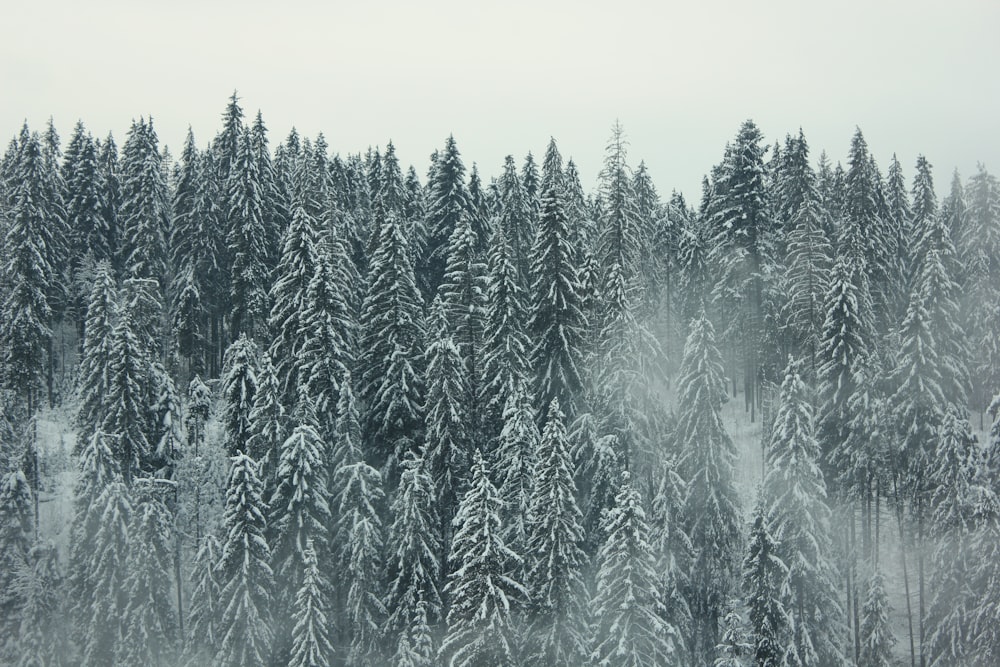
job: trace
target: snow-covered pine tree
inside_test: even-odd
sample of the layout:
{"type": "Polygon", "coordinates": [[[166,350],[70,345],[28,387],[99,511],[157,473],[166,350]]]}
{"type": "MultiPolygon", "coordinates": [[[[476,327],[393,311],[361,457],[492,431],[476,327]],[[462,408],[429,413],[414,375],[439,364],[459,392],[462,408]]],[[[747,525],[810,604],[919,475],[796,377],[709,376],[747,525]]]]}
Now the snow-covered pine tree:
{"type": "Polygon", "coordinates": [[[81,121],[77,121],[67,149],[61,175],[66,185],[66,222],[72,245],[72,261],[75,269],[79,269],[87,255],[93,261],[107,261],[111,259],[111,250],[108,246],[108,227],[101,208],[98,156],[98,150],[93,138],[81,121]]]}
{"type": "Polygon", "coordinates": [[[527,384],[521,380],[507,400],[503,414],[503,424],[492,461],[503,506],[501,512],[505,542],[517,552],[521,552],[527,544],[529,510],[540,436],[527,384]]]}
{"type": "Polygon", "coordinates": [[[912,238],[910,234],[912,213],[901,165],[894,153],[886,173],[885,192],[886,207],[885,222],[891,235],[895,238],[896,257],[892,258],[891,268],[892,312],[898,320],[902,317],[906,307],[907,287],[907,273],[912,251],[912,238]]]}
{"type": "Polygon", "coordinates": [[[583,539],[582,515],[577,504],[572,462],[562,412],[556,404],[550,407],[548,420],[539,444],[527,517],[527,536],[524,553],[526,575],[525,582],[529,594],[530,630],[525,652],[529,659],[540,664],[571,667],[586,660],[588,642],[584,608],[586,592],[581,574],[587,558],[581,547],[583,539]]]}
{"type": "Polygon", "coordinates": [[[166,234],[169,228],[170,203],[167,185],[162,167],[157,137],[151,117],[148,121],[142,118],[132,125],[123,148],[122,161],[122,200],[121,207],[122,235],[119,259],[126,275],[138,278],[148,278],[163,282],[167,273],[167,255],[166,234]]]}
{"type": "Polygon", "coordinates": [[[7,653],[8,648],[3,645],[8,641],[13,642],[17,635],[24,601],[16,592],[14,584],[19,569],[26,561],[33,539],[34,522],[32,492],[24,472],[18,469],[6,473],[0,480],[0,630],[5,639],[0,644],[0,655],[7,653]]]}
{"type": "Polygon", "coordinates": [[[16,572],[11,592],[21,600],[20,623],[16,638],[17,667],[41,667],[60,664],[65,654],[65,638],[60,629],[61,593],[62,578],[59,567],[58,551],[51,542],[37,544],[30,549],[25,560],[16,572]]]}
{"type": "Polygon", "coordinates": [[[718,655],[712,667],[745,667],[746,663],[745,658],[753,653],[753,646],[748,643],[748,639],[744,630],[743,620],[738,610],[734,608],[727,613],[724,620],[724,629],[720,643],[717,648],[718,655]]]}
{"type": "Polygon", "coordinates": [[[436,161],[433,177],[428,183],[428,206],[426,216],[427,242],[421,264],[420,287],[428,300],[435,294],[444,277],[446,269],[449,241],[462,216],[471,212],[465,181],[465,169],[454,138],[450,135],[436,161]]]}
{"type": "Polygon", "coordinates": [[[380,473],[365,462],[360,446],[360,431],[349,385],[345,385],[338,411],[338,453],[335,457],[339,464],[333,479],[333,513],[336,519],[335,562],[339,563],[337,580],[341,588],[346,590],[344,613],[344,633],[351,641],[343,643],[348,654],[347,664],[359,667],[378,664],[381,633],[386,612],[382,588],[383,536],[381,510],[384,499],[383,482],[380,473]]]}
{"type": "Polygon", "coordinates": [[[89,612],[81,619],[83,626],[80,632],[83,643],[81,647],[82,664],[106,665],[114,663],[117,648],[124,630],[122,621],[127,601],[125,586],[126,559],[130,543],[129,528],[132,512],[129,489],[120,478],[116,476],[104,486],[97,499],[95,508],[98,518],[97,523],[98,529],[94,537],[93,550],[89,555],[87,575],[91,596],[85,603],[89,606],[89,612]]]}
{"type": "Polygon", "coordinates": [[[760,497],[757,501],[752,522],[747,555],[744,561],[742,578],[745,600],[749,614],[751,654],[757,667],[783,667],[790,648],[791,619],[785,605],[788,569],[777,553],[778,547],[770,531],[769,523],[765,515],[764,498],[760,497]]]}
{"type": "Polygon", "coordinates": [[[401,635],[393,659],[393,667],[434,667],[436,652],[434,648],[431,630],[427,620],[426,607],[423,602],[419,602],[410,624],[410,630],[401,635]]]}
{"type": "Polygon", "coordinates": [[[677,630],[666,622],[661,614],[662,601],[659,596],[653,551],[649,539],[649,530],[641,497],[630,481],[628,473],[624,473],[614,507],[606,515],[606,540],[598,555],[599,565],[596,594],[591,604],[597,623],[594,633],[591,663],[602,666],[643,667],[671,663],[677,656],[679,641],[677,630]]]}
{"type": "Polygon", "coordinates": [[[813,434],[813,415],[809,392],[802,378],[800,362],[790,360],[781,386],[779,402],[768,447],[768,469],[763,489],[771,532],[781,537],[775,551],[788,569],[785,597],[792,623],[791,646],[799,665],[836,665],[845,662],[842,643],[846,625],[844,611],[840,604],[838,587],[839,573],[832,558],[831,512],[826,503],[826,487],[818,464],[819,446],[813,434]]]}
{"type": "Polygon", "coordinates": [[[123,632],[116,649],[116,660],[121,664],[161,665],[173,663],[176,659],[177,639],[177,617],[171,598],[172,574],[174,557],[173,518],[165,503],[159,496],[163,491],[154,480],[145,479],[135,485],[136,497],[128,530],[129,540],[123,585],[126,603],[121,615],[123,632]]]}
{"type": "Polygon", "coordinates": [[[307,295],[309,284],[316,272],[317,264],[317,222],[302,204],[294,206],[290,225],[285,232],[282,249],[270,294],[271,310],[267,325],[273,337],[270,347],[270,351],[280,385],[283,405],[290,411],[297,399],[298,386],[305,379],[301,377],[303,364],[301,352],[305,343],[305,330],[303,318],[307,308],[307,295]]]}
{"type": "Polygon", "coordinates": [[[529,215],[529,229],[533,229],[538,223],[540,218],[542,190],[537,164],[530,150],[525,158],[520,175],[520,179],[523,189],[529,215]]]}
{"type": "Polygon", "coordinates": [[[282,234],[289,223],[290,213],[288,193],[276,170],[268,147],[267,130],[259,109],[249,130],[251,151],[256,162],[261,186],[267,267],[268,276],[277,264],[282,234]]]}
{"type": "Polygon", "coordinates": [[[496,488],[490,480],[488,468],[478,448],[474,453],[469,488],[462,500],[454,520],[456,531],[449,555],[451,570],[446,590],[451,603],[447,618],[448,631],[438,653],[439,660],[450,667],[470,667],[481,665],[508,667],[518,664],[519,643],[514,631],[512,615],[514,607],[527,597],[527,591],[510,568],[519,566],[521,558],[507,547],[503,540],[500,513],[503,503],[496,488]]]}
{"type": "Polygon", "coordinates": [[[253,432],[250,416],[258,388],[258,370],[257,366],[260,353],[258,348],[246,334],[242,334],[227,350],[223,376],[221,382],[222,396],[225,403],[223,422],[225,433],[225,448],[229,457],[241,452],[247,453],[247,445],[253,432]]]}
{"type": "Polygon", "coordinates": [[[688,602],[694,621],[695,631],[692,646],[697,660],[709,661],[718,642],[723,616],[723,603],[731,597],[735,587],[742,544],[739,502],[734,483],[735,448],[722,423],[720,411],[726,396],[721,356],[715,344],[714,329],[703,311],[692,323],[679,373],[677,420],[674,436],[681,474],[688,482],[688,493],[685,501],[683,525],[694,549],[688,602]]]}
{"type": "Polygon", "coordinates": [[[249,416],[250,435],[247,444],[247,452],[261,467],[260,474],[264,487],[264,498],[270,498],[274,490],[276,473],[281,453],[281,446],[285,439],[287,419],[284,407],[281,402],[280,388],[275,370],[268,353],[264,353],[257,375],[257,383],[249,416]]]}
{"type": "Polygon", "coordinates": [[[866,597],[862,612],[860,664],[873,667],[889,667],[894,663],[892,648],[895,643],[890,622],[891,609],[882,573],[876,571],[869,579],[866,597]]]}
{"type": "Polygon", "coordinates": [[[289,667],[327,667],[333,663],[334,651],[330,636],[331,633],[328,592],[329,583],[323,579],[317,560],[317,555],[310,538],[306,544],[303,554],[304,566],[304,576],[295,598],[293,612],[292,648],[290,658],[288,663],[289,667]]]}
{"type": "Polygon", "coordinates": [[[77,441],[85,442],[94,429],[102,423],[106,413],[109,370],[112,359],[111,353],[112,335],[117,309],[116,300],[117,294],[110,264],[103,262],[98,265],[88,303],[79,373],[80,408],[76,420],[81,438],[77,441]]]}
{"type": "Polygon", "coordinates": [[[219,607],[222,611],[219,623],[215,659],[217,665],[229,667],[262,667],[269,664],[273,634],[272,624],[273,574],[270,565],[270,551],[265,539],[266,523],[265,515],[266,505],[261,496],[263,485],[258,475],[257,464],[241,450],[232,457],[227,489],[224,524],[225,538],[217,570],[222,587],[219,607]]]}
{"type": "Polygon", "coordinates": [[[220,636],[219,632],[222,613],[220,572],[217,567],[220,561],[222,548],[216,535],[210,532],[203,536],[197,549],[191,574],[191,591],[187,610],[186,627],[186,635],[184,639],[184,656],[189,667],[196,667],[210,661],[220,636]]]}
{"type": "Polygon", "coordinates": [[[232,259],[230,302],[230,335],[235,338],[243,333],[255,341],[262,338],[267,324],[269,269],[269,232],[265,218],[264,188],[259,170],[258,156],[254,152],[250,132],[244,131],[240,136],[235,161],[231,166],[229,180],[225,183],[227,204],[226,206],[229,254],[232,259]]]}
{"type": "MultiPolygon", "coordinates": [[[[509,155],[505,158],[503,171],[499,180],[500,198],[499,220],[497,225],[510,245],[510,249],[518,283],[522,291],[526,291],[530,283],[530,252],[532,243],[534,220],[528,198],[520,179],[513,157],[509,155]]],[[[492,252],[497,252],[496,246],[491,243],[492,252]]]]}
{"type": "Polygon", "coordinates": [[[558,190],[551,187],[542,194],[542,210],[531,254],[531,299],[530,330],[536,340],[531,355],[531,364],[536,374],[536,397],[539,423],[544,423],[547,410],[554,398],[571,419],[575,418],[579,394],[582,388],[582,349],[585,323],[581,307],[580,288],[565,210],[558,190]]]}
{"type": "Polygon", "coordinates": [[[599,221],[601,228],[598,252],[599,260],[604,273],[602,288],[609,310],[605,312],[604,325],[611,336],[622,336],[626,333],[617,329],[621,323],[631,321],[641,300],[639,275],[641,247],[643,243],[640,227],[639,214],[630,170],[626,163],[627,143],[622,126],[616,122],[607,146],[603,169],[601,173],[601,190],[603,219],[599,221]]]}
{"type": "Polygon", "coordinates": [[[407,654],[417,649],[412,643],[419,628],[415,624],[419,616],[429,633],[430,626],[442,618],[443,606],[440,590],[442,580],[440,523],[438,518],[436,492],[423,457],[409,452],[403,462],[400,483],[392,504],[393,521],[387,538],[388,554],[386,569],[389,587],[386,599],[387,621],[387,637],[390,641],[396,638],[407,645],[407,654]]]}
{"type": "Polygon", "coordinates": [[[110,364],[108,371],[107,392],[104,398],[107,411],[100,429],[108,435],[125,484],[130,486],[134,478],[147,464],[152,451],[147,429],[148,397],[145,390],[148,379],[149,360],[138,339],[131,309],[126,309],[120,316],[111,333],[110,364]]]}
{"type": "Polygon", "coordinates": [[[690,573],[693,548],[690,539],[683,528],[683,512],[687,489],[687,484],[677,471],[677,466],[673,455],[668,455],[662,463],[654,495],[650,504],[650,538],[657,564],[656,568],[659,575],[659,588],[664,607],[664,618],[679,633],[678,651],[689,651],[688,642],[692,632],[692,616],[685,593],[690,573]]]}
{"type": "Polygon", "coordinates": [[[423,347],[423,302],[415,284],[408,243],[398,218],[390,213],[381,219],[376,215],[376,231],[380,236],[375,255],[370,260],[366,288],[360,315],[361,344],[360,349],[361,380],[359,393],[366,407],[365,423],[366,439],[371,443],[372,462],[379,467],[391,463],[390,468],[398,465],[397,453],[418,447],[423,423],[422,370],[420,360],[423,347]]]}
{"type": "Polygon", "coordinates": [[[491,438],[498,437],[505,421],[503,414],[508,400],[527,375],[530,344],[526,334],[526,314],[523,289],[519,277],[516,255],[501,223],[496,228],[490,243],[485,339],[483,347],[483,379],[482,392],[485,423],[484,437],[491,438]]]}

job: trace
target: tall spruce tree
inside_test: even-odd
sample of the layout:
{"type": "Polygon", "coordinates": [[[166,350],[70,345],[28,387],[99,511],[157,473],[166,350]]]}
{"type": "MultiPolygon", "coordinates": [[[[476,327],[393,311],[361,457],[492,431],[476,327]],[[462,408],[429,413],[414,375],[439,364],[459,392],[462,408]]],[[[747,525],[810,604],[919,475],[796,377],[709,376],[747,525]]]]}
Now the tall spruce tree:
{"type": "Polygon", "coordinates": [[[305,566],[303,580],[296,594],[294,607],[291,656],[288,663],[289,667],[324,667],[333,663],[334,651],[330,636],[328,589],[329,584],[323,579],[318,563],[316,552],[310,540],[306,544],[303,556],[305,566]]]}
{"type": "Polygon", "coordinates": [[[230,336],[245,334],[252,339],[258,339],[263,335],[267,320],[269,271],[269,232],[265,218],[265,192],[259,169],[258,157],[255,153],[250,133],[246,131],[241,134],[235,161],[232,165],[229,179],[226,183],[227,207],[228,249],[232,260],[232,273],[230,319],[230,336]]]}
{"type": "Polygon", "coordinates": [[[465,182],[465,170],[454,136],[449,136],[435,163],[433,178],[428,183],[428,206],[426,215],[427,243],[421,265],[419,285],[427,300],[432,297],[444,278],[447,262],[449,240],[463,215],[468,215],[471,211],[468,192],[465,182]]]}
{"type": "Polygon", "coordinates": [[[787,657],[794,657],[790,645],[791,619],[785,605],[788,569],[777,553],[777,545],[770,531],[763,496],[757,501],[752,521],[747,555],[743,563],[743,585],[750,626],[750,639],[754,664],[760,667],[779,667],[786,664],[787,657]]]}

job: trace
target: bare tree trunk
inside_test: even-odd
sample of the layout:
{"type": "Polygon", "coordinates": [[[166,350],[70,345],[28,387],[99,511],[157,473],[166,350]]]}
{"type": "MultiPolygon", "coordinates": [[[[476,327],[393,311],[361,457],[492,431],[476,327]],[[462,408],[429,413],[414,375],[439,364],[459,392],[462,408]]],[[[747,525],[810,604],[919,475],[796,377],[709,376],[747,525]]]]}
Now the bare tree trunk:
{"type": "Polygon", "coordinates": [[[908,629],[911,663],[911,667],[916,667],[916,654],[914,640],[913,619],[906,556],[906,552],[905,533],[903,523],[903,509],[900,500],[898,486],[898,480],[894,480],[896,504],[897,504],[897,519],[900,541],[900,552],[904,581],[904,590],[906,602],[908,629]]]}
{"type": "Polygon", "coordinates": [[[854,636],[855,658],[856,663],[860,660],[861,639],[860,632],[860,609],[858,597],[857,572],[857,552],[856,521],[852,510],[850,517],[850,530],[851,554],[850,565],[852,574],[851,579],[854,588],[852,592],[854,636]]]}

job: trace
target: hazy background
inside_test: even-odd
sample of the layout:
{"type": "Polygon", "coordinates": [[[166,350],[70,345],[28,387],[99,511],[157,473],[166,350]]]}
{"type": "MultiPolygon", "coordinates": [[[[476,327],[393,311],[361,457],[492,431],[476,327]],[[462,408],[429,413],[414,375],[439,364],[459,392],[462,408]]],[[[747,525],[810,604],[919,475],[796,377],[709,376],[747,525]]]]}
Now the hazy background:
{"type": "Polygon", "coordinates": [[[748,116],[758,122],[769,143],[803,126],[815,156],[825,147],[833,160],[845,160],[854,127],[860,125],[882,170],[896,151],[910,180],[918,151],[933,163],[939,192],[947,187],[953,167],[970,176],[979,160],[1000,171],[1000,69],[1000,2],[993,0],[842,0],[835,2],[709,0],[683,3],[643,2],[421,0],[408,2],[274,2],[217,0],[42,2],[0,0],[5,30],[0,38],[0,138],[12,137],[26,118],[36,130],[52,115],[65,143],[78,117],[98,137],[112,129],[120,145],[132,117],[152,114],[161,140],[177,155],[189,123],[203,146],[215,135],[227,97],[237,88],[248,116],[261,108],[274,146],[294,126],[307,137],[323,131],[333,151],[357,152],[393,139],[403,165],[413,163],[423,176],[429,153],[453,132],[468,168],[476,161],[484,174],[498,175],[505,154],[542,153],[550,135],[555,135],[564,157],[575,157],[588,190],[594,187],[612,122],[619,118],[631,142],[630,164],[644,158],[663,196],[675,187],[696,203],[701,179],[748,116]]]}

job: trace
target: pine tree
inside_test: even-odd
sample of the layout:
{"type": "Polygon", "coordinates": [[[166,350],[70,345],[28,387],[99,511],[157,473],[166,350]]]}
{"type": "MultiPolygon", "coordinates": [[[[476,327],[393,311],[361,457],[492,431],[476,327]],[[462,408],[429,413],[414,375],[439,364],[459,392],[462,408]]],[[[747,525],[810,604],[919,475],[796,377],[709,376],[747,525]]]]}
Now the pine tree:
{"type": "Polygon", "coordinates": [[[525,545],[526,585],[529,593],[531,614],[531,629],[527,654],[540,664],[568,666],[582,664],[587,653],[587,644],[583,605],[585,592],[582,571],[586,558],[580,546],[583,540],[582,515],[577,504],[573,470],[562,412],[556,404],[549,408],[549,417],[539,445],[528,512],[528,532],[525,545]]]}
{"type": "Polygon", "coordinates": [[[787,567],[787,604],[792,620],[792,645],[799,665],[822,665],[841,664],[845,659],[841,642],[844,630],[844,612],[840,605],[837,585],[839,574],[832,559],[831,513],[826,503],[826,488],[818,465],[819,447],[813,435],[812,409],[807,388],[801,378],[799,362],[790,361],[781,389],[779,403],[768,448],[769,469],[764,481],[764,491],[771,531],[781,537],[776,552],[787,567]]]}
{"type": "Polygon", "coordinates": [[[261,476],[264,487],[264,497],[270,498],[275,486],[275,479],[281,451],[281,447],[285,440],[287,417],[282,403],[277,376],[269,354],[264,354],[262,362],[256,376],[257,383],[249,416],[250,435],[246,445],[248,454],[261,465],[261,476]]]}
{"type": "Polygon", "coordinates": [[[167,257],[166,234],[169,227],[169,196],[162,166],[157,137],[151,120],[140,119],[138,123],[133,123],[123,148],[121,217],[123,229],[119,260],[128,276],[154,279],[162,282],[166,279],[167,257]]]}
{"type": "Polygon", "coordinates": [[[692,324],[678,378],[678,415],[674,439],[680,457],[679,466],[688,486],[683,525],[694,549],[689,604],[695,624],[694,654],[707,661],[717,645],[723,613],[722,604],[731,596],[737,574],[739,554],[742,550],[739,503],[734,484],[735,448],[721,421],[720,410],[726,398],[721,356],[715,346],[714,329],[703,312],[692,324]]]}
{"type": "Polygon", "coordinates": [[[527,375],[530,344],[526,334],[526,316],[523,291],[518,277],[517,258],[502,225],[498,226],[490,242],[490,253],[485,324],[485,338],[483,346],[483,381],[482,390],[484,414],[487,420],[485,435],[493,438],[502,428],[504,410],[507,402],[527,375]]]}
{"type": "Polygon", "coordinates": [[[582,387],[582,350],[584,325],[577,272],[574,266],[574,252],[569,243],[568,223],[558,191],[551,187],[543,193],[542,212],[532,251],[532,274],[530,330],[536,342],[532,351],[531,364],[536,372],[536,394],[540,423],[544,422],[549,405],[556,399],[571,419],[575,416],[578,395],[582,387]]]}
{"type": "Polygon", "coordinates": [[[185,655],[192,667],[211,660],[210,652],[214,650],[220,637],[219,631],[222,613],[221,602],[221,584],[217,567],[220,559],[222,549],[216,536],[211,532],[203,537],[197,550],[191,575],[191,591],[186,622],[185,655]]]}
{"type": "MultiPolygon", "coordinates": [[[[6,473],[0,480],[0,628],[5,638],[13,639],[17,634],[18,626],[25,600],[16,594],[14,583],[19,569],[26,561],[32,540],[34,524],[32,491],[24,472],[19,469],[6,473]]],[[[5,648],[0,642],[0,653],[5,648]]]]}
{"type": "Polygon", "coordinates": [[[247,451],[247,445],[254,432],[251,421],[251,414],[258,386],[258,375],[257,362],[259,355],[258,348],[245,334],[241,334],[240,338],[227,349],[225,369],[222,379],[222,396],[225,402],[225,412],[223,418],[225,433],[225,447],[229,456],[234,456],[238,453],[247,451]]]}
{"type": "Polygon", "coordinates": [[[596,595],[591,604],[598,621],[591,660],[596,665],[634,667],[670,664],[675,658],[679,641],[676,629],[666,623],[660,613],[661,604],[656,583],[655,560],[649,540],[649,530],[640,496],[625,472],[613,509],[607,513],[605,531],[608,536],[598,555],[599,566],[596,595]]]}
{"type": "Polygon", "coordinates": [[[887,225],[893,237],[897,255],[891,264],[892,286],[892,311],[898,318],[902,316],[906,306],[907,286],[907,272],[911,260],[910,255],[913,249],[909,245],[912,213],[901,165],[894,154],[886,174],[886,186],[885,190],[887,225]]]}
{"type": "Polygon", "coordinates": [[[654,495],[650,504],[650,537],[657,563],[656,568],[659,573],[659,588],[664,606],[663,614],[666,622],[676,628],[679,634],[678,650],[688,651],[687,638],[691,636],[693,619],[685,595],[691,568],[693,549],[690,539],[683,528],[683,512],[688,486],[678,473],[673,454],[664,459],[654,495]]]}
{"type": "Polygon", "coordinates": [[[59,627],[60,597],[60,585],[62,581],[59,570],[58,552],[51,542],[37,544],[30,549],[25,560],[17,571],[11,590],[13,594],[23,601],[17,638],[18,667],[40,667],[59,664],[65,649],[59,627]]]}
{"type": "Polygon", "coordinates": [[[640,253],[642,240],[639,215],[630,172],[626,164],[627,143],[622,126],[616,122],[606,149],[604,168],[601,173],[601,190],[604,218],[600,222],[602,226],[598,254],[604,273],[602,288],[609,309],[605,314],[605,327],[612,336],[624,336],[626,332],[618,330],[620,326],[634,318],[634,313],[642,298],[640,291],[639,270],[640,253]]]}
{"type": "Polygon", "coordinates": [[[752,653],[753,647],[747,642],[747,638],[743,629],[743,621],[738,611],[732,609],[726,615],[724,621],[724,630],[721,641],[717,648],[718,655],[712,667],[744,667],[745,663],[744,658],[752,653]]]}
{"type": "Polygon", "coordinates": [[[501,515],[505,529],[504,537],[507,544],[516,550],[521,551],[527,546],[529,513],[540,436],[527,387],[522,380],[504,405],[503,426],[498,441],[493,463],[497,478],[498,490],[503,501],[503,510],[501,515]]]}
{"type": "Polygon", "coordinates": [[[117,146],[110,132],[99,149],[98,162],[99,172],[98,181],[102,215],[107,225],[107,245],[110,255],[110,259],[117,272],[120,268],[116,261],[120,254],[119,247],[121,240],[121,215],[122,189],[117,146]]]}
{"type": "Polygon", "coordinates": [[[361,345],[361,376],[360,395],[367,407],[364,429],[376,455],[373,461],[379,466],[392,462],[398,453],[417,446],[423,420],[421,370],[419,359],[423,344],[422,311],[423,303],[414,281],[408,245],[398,219],[389,213],[384,219],[376,219],[379,241],[376,254],[371,257],[365,295],[360,313],[361,345]]]}
{"type": "Polygon", "coordinates": [[[481,665],[511,666],[517,664],[518,646],[512,620],[512,608],[527,597],[527,591],[510,570],[510,566],[520,564],[521,557],[510,550],[503,541],[500,513],[503,503],[495,486],[490,482],[488,469],[480,451],[474,453],[469,488],[462,500],[454,520],[456,531],[449,555],[451,571],[446,589],[451,603],[447,619],[448,632],[439,650],[439,660],[450,667],[481,665]]]}
{"type": "MultiPolygon", "coordinates": [[[[509,243],[518,283],[522,290],[527,290],[530,283],[530,252],[533,236],[534,219],[530,202],[519,177],[513,157],[509,155],[505,159],[503,171],[499,181],[500,193],[500,210],[497,228],[502,231],[504,237],[509,243]]],[[[492,251],[497,252],[496,245],[491,243],[492,251]]]]}
{"type": "Polygon", "coordinates": [[[275,280],[270,295],[272,305],[268,325],[273,338],[270,347],[271,358],[279,380],[283,403],[288,410],[295,404],[299,384],[306,378],[299,377],[303,372],[303,361],[301,353],[306,341],[303,319],[307,309],[307,296],[309,284],[316,272],[317,262],[317,244],[316,221],[301,204],[294,208],[290,225],[285,234],[280,258],[275,274],[275,280]]]}
{"type": "Polygon", "coordinates": [[[252,339],[260,339],[266,326],[268,299],[269,232],[265,218],[264,188],[259,170],[258,157],[255,153],[249,132],[243,132],[226,187],[227,201],[227,221],[229,254],[232,258],[232,276],[230,320],[230,333],[234,337],[245,333],[252,339]]]}
{"type": "Polygon", "coordinates": [[[148,436],[147,423],[148,399],[144,385],[148,378],[148,359],[137,338],[131,309],[122,313],[111,334],[110,365],[108,376],[107,393],[104,400],[108,410],[99,429],[110,436],[113,450],[118,460],[120,470],[126,485],[131,485],[133,478],[147,465],[152,449],[148,436]]]}
{"type": "Polygon", "coordinates": [[[289,667],[325,667],[333,663],[334,651],[330,638],[329,613],[329,605],[325,588],[330,585],[323,580],[318,564],[316,552],[310,539],[307,543],[303,556],[305,565],[303,581],[297,592],[294,607],[294,626],[292,634],[292,648],[289,667]]]}
{"type": "Polygon", "coordinates": [[[270,552],[265,538],[266,522],[264,513],[266,506],[261,496],[262,484],[257,471],[257,464],[241,450],[232,457],[228,482],[224,522],[226,535],[218,570],[222,587],[220,605],[222,613],[218,628],[218,639],[215,660],[220,665],[262,666],[268,664],[273,636],[271,613],[273,574],[269,564],[270,552]]]}
{"type": "Polygon", "coordinates": [[[88,613],[83,617],[84,627],[81,633],[84,642],[82,648],[82,663],[100,665],[113,664],[116,648],[121,639],[123,630],[122,621],[127,601],[125,586],[126,560],[130,542],[129,528],[132,512],[129,490],[118,477],[108,482],[98,497],[96,505],[98,530],[94,537],[93,550],[90,555],[87,578],[92,587],[88,613]]]}
{"type": "Polygon", "coordinates": [[[867,594],[863,609],[863,617],[861,630],[862,646],[859,663],[873,667],[890,667],[893,663],[892,647],[896,643],[892,633],[889,616],[891,609],[881,572],[876,571],[869,580],[867,594]]]}
{"type": "Polygon", "coordinates": [[[430,298],[436,291],[443,280],[446,269],[449,241],[462,216],[469,214],[471,208],[465,183],[465,170],[454,137],[449,135],[444,148],[435,163],[433,179],[428,182],[428,207],[426,216],[427,242],[421,266],[420,286],[426,298],[430,298]]]}
{"type": "Polygon", "coordinates": [[[123,633],[116,651],[118,663],[152,665],[169,664],[175,659],[177,621],[171,600],[171,571],[173,567],[173,517],[153,486],[155,482],[144,480],[139,490],[128,532],[130,540],[125,563],[126,578],[123,582],[127,601],[122,615],[123,633]]]}
{"type": "Polygon", "coordinates": [[[386,568],[389,585],[386,601],[388,616],[386,624],[388,638],[407,642],[407,654],[417,648],[409,644],[417,628],[415,624],[418,619],[427,626],[441,619],[443,612],[443,604],[439,588],[442,576],[440,524],[436,507],[436,494],[432,479],[428,473],[424,458],[411,452],[405,457],[399,486],[392,504],[393,521],[387,538],[388,554],[386,568]]]}
{"type": "Polygon", "coordinates": [[[743,584],[745,599],[749,612],[750,634],[754,664],[760,667],[780,667],[786,664],[786,657],[789,653],[789,634],[791,630],[791,620],[785,606],[788,569],[777,553],[777,545],[770,531],[763,504],[763,498],[759,498],[754,512],[747,555],[743,563],[743,584]]]}

